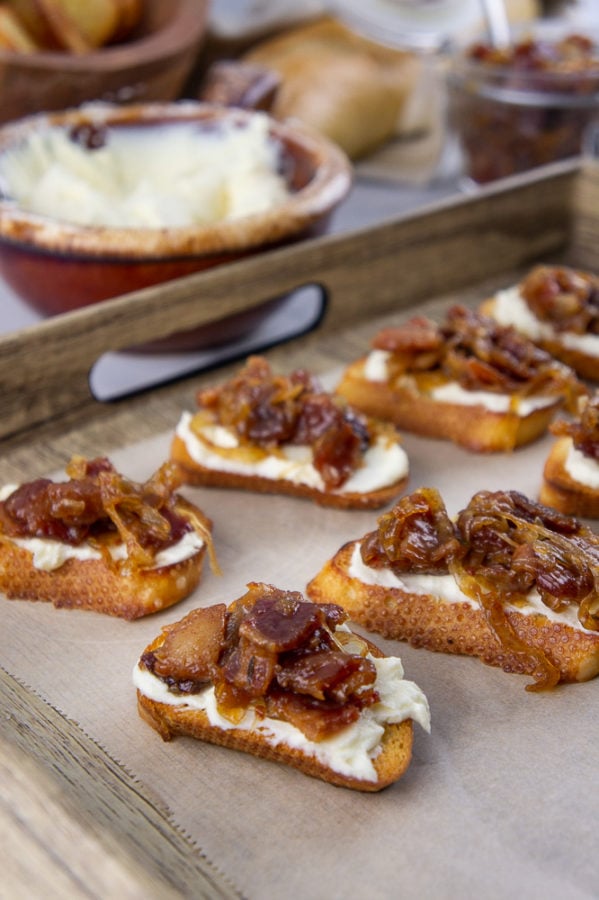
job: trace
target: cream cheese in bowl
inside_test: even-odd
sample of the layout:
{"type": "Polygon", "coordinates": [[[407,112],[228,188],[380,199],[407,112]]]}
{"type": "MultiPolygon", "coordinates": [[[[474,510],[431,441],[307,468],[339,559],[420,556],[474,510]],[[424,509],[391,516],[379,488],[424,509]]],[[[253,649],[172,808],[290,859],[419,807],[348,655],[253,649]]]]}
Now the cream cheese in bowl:
{"type": "Polygon", "coordinates": [[[28,212],[85,226],[144,228],[181,227],[210,224],[262,212],[280,204],[288,197],[289,191],[281,170],[281,146],[269,135],[269,123],[266,115],[256,114],[242,124],[225,120],[216,127],[207,127],[191,121],[170,123],[167,129],[158,124],[110,129],[87,127],[69,130],[61,127],[51,127],[31,132],[25,141],[12,147],[0,156],[0,181],[3,193],[28,212]]]}
{"type": "MultiPolygon", "coordinates": [[[[45,317],[65,313],[192,275],[323,233],[335,208],[347,196],[353,180],[350,161],[332,141],[298,123],[277,121],[266,113],[182,99],[174,103],[115,105],[94,102],[78,108],[24,118],[0,127],[0,274],[19,297],[45,317]]],[[[214,308],[210,321],[185,325],[174,316],[138,318],[138,341],[125,328],[108,349],[138,348],[169,352],[205,349],[247,337],[287,298],[266,294],[231,314],[214,308]]],[[[194,303],[203,304],[202,285],[198,285],[194,303]]]]}

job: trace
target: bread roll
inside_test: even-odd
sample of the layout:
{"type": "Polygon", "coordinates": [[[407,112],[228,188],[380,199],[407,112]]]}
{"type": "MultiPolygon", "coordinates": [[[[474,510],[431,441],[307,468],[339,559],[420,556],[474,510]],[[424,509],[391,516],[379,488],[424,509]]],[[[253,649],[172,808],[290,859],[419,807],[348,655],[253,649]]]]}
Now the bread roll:
{"type": "Polygon", "coordinates": [[[374,150],[397,133],[402,112],[420,77],[422,64],[414,54],[384,47],[355,34],[339,22],[330,17],[293,29],[257,44],[242,59],[270,69],[279,75],[281,82],[270,111],[277,118],[296,118],[331,138],[353,159],[361,158],[374,150]]]}

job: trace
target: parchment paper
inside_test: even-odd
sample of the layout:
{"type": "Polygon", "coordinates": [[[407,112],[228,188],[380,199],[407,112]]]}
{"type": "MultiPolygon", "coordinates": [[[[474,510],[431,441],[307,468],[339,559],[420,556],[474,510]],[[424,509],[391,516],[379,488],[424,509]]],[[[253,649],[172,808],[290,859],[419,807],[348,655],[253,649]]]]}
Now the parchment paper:
{"type": "MultiPolygon", "coordinates": [[[[373,529],[378,513],[325,510],[301,500],[223,491],[186,489],[185,493],[214,519],[217,554],[224,574],[218,578],[208,569],[195,595],[163,613],[130,623],[88,612],[56,610],[48,604],[0,599],[4,636],[0,659],[5,668],[76,722],[171,810],[175,821],[216,867],[229,876],[247,898],[454,898],[589,898],[598,896],[597,839],[598,804],[599,680],[535,695],[525,690],[528,678],[505,674],[476,660],[432,653],[377,638],[379,645],[403,658],[407,676],[425,689],[432,711],[432,735],[415,726],[413,761],[403,780],[379,794],[369,795],[332,787],[282,766],[181,737],[167,744],[137,716],[131,673],[138,656],[164,624],[177,620],[195,606],[231,600],[243,593],[247,581],[260,580],[299,591],[343,542],[373,529]]],[[[479,489],[520,489],[534,497],[551,437],[512,455],[476,456],[448,444],[406,436],[404,442],[411,461],[410,490],[421,485],[438,486],[453,514],[479,489]]],[[[112,454],[115,464],[132,478],[146,478],[167,456],[171,433],[112,454]]]]}

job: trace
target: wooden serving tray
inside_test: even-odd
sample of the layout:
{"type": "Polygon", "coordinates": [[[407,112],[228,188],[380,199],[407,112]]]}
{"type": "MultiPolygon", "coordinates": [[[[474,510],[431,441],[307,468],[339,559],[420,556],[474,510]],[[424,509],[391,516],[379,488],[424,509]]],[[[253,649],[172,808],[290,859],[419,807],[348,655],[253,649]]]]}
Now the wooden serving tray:
{"type": "MultiPolygon", "coordinates": [[[[191,328],[307,284],[320,284],[327,293],[327,311],[317,330],[267,354],[284,370],[299,364],[322,373],[352,359],[366,348],[368,336],[403,310],[458,299],[479,302],[487,286],[503,284],[536,260],[559,261],[598,270],[599,168],[568,162],[366,230],[317,239],[57,318],[0,339],[0,423],[3,453],[0,459],[0,484],[61,468],[73,451],[91,455],[129,446],[170,429],[206,374],[113,405],[95,402],[88,387],[88,372],[100,353],[167,335],[170,323],[191,328]]],[[[10,865],[2,864],[7,896],[17,896],[25,884],[31,896],[205,897],[250,897],[242,878],[231,876],[226,860],[213,857],[180,827],[166,803],[131,769],[117,761],[72,718],[67,693],[63,702],[49,703],[40,689],[12,673],[8,651],[0,651],[0,742],[0,828],[10,865]]],[[[461,664],[507,705],[521,726],[543,706],[544,698],[526,697],[519,677],[490,672],[480,663],[406,650],[410,674],[417,682],[422,672],[458,672],[461,664]]],[[[385,794],[378,799],[350,798],[368,833],[376,828],[377,816],[395,803],[398,818],[412,797],[408,781],[406,796],[385,794]]],[[[290,818],[311,792],[327,803],[350,804],[347,794],[316,784],[276,803],[289,803],[290,818]]],[[[436,880],[437,896],[456,896],[462,886],[434,868],[443,849],[420,845],[436,880]]],[[[407,899],[434,887],[421,870],[402,873],[402,882],[390,885],[387,897],[400,890],[407,899]]],[[[575,716],[577,698],[594,698],[599,684],[569,688],[553,701],[562,716],[575,716]]],[[[589,782],[581,746],[563,755],[564,776],[583,789],[589,782]]],[[[31,628],[55,620],[43,604],[11,605],[5,615],[31,620],[31,628]]],[[[417,760],[416,770],[439,768],[452,749],[442,729],[426,758],[417,760]]],[[[494,868],[487,898],[512,897],[519,887],[516,873],[498,875],[494,868]]],[[[464,836],[464,867],[477,865],[471,850],[477,835],[464,836]]],[[[286,896],[279,882],[254,893],[269,899],[286,896]]],[[[348,817],[342,826],[354,835],[358,856],[365,833],[353,831],[348,817]]],[[[429,780],[428,802],[431,816],[436,817],[435,787],[429,780]]],[[[290,873],[300,864],[318,869],[319,861],[290,859],[290,873]]],[[[489,826],[490,807],[481,806],[481,835],[489,826]]],[[[310,508],[301,507],[307,530],[316,523],[310,508]]],[[[485,691],[476,687],[474,709],[483,708],[485,691]]],[[[505,753],[495,747],[490,766],[501,765],[505,753]]],[[[34,639],[50,657],[43,628],[34,639]]],[[[476,734],[474,711],[463,724],[476,734]]],[[[495,459],[495,478],[501,478],[502,460],[495,459]]],[[[471,798],[466,784],[459,795],[466,804],[471,798]]],[[[527,761],[519,759],[516,774],[520,777],[527,761]]],[[[352,845],[343,848],[351,868],[352,845]]],[[[68,648],[67,634],[56,650],[68,648]]],[[[259,859],[249,859],[248,866],[260,867],[259,859]]],[[[3,641],[13,643],[6,628],[3,641]]],[[[252,784],[235,787],[251,792],[252,784]]],[[[483,464],[472,458],[472,470],[483,464]]],[[[556,891],[567,888],[558,879],[556,891]]],[[[342,520],[330,515],[331,525],[342,520]]],[[[562,823],[568,828],[568,809],[562,823]]]]}
{"type": "Polygon", "coordinates": [[[445,202],[427,210],[347,234],[317,238],[64,315],[0,338],[0,437],[34,429],[41,423],[70,413],[88,414],[98,407],[89,386],[89,372],[102,353],[117,350],[215,321],[305,285],[319,284],[327,294],[327,310],[318,332],[326,335],[363,318],[410,306],[437,294],[465,287],[481,279],[560,250],[581,265],[594,264],[597,230],[598,169],[568,163],[512,180],[509,187],[489,187],[474,196],[445,202]]]}

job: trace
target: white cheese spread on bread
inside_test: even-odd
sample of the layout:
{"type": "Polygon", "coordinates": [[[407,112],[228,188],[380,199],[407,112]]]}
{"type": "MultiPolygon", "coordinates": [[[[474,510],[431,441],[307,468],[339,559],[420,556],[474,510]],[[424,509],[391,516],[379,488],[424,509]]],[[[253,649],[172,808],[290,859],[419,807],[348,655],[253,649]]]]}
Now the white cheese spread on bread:
{"type": "MultiPolygon", "coordinates": [[[[470,406],[475,405],[483,407],[491,412],[501,413],[514,412],[519,416],[526,417],[536,410],[550,406],[556,402],[555,396],[540,395],[536,396],[518,397],[508,394],[478,390],[467,390],[463,388],[456,382],[451,381],[435,387],[430,392],[430,396],[438,402],[456,405],[470,406]]],[[[365,361],[364,374],[367,380],[375,382],[383,382],[388,380],[388,360],[392,354],[388,351],[375,349],[369,353],[365,361]]]]}
{"type": "Polygon", "coordinates": [[[569,444],[569,448],[564,462],[564,466],[569,476],[575,481],[592,490],[599,490],[599,463],[594,459],[584,454],[574,446],[571,438],[568,438],[569,444]]]}
{"type": "MultiPolygon", "coordinates": [[[[300,445],[285,445],[277,448],[277,454],[266,451],[250,461],[243,460],[233,452],[227,457],[226,450],[235,451],[239,446],[235,432],[222,426],[207,425],[200,431],[206,440],[202,440],[191,428],[192,415],[186,411],[180,418],[176,431],[177,435],[184,443],[191,458],[198,464],[215,470],[274,480],[285,480],[319,490],[325,491],[323,479],[313,464],[312,447],[300,445]],[[219,450],[211,450],[210,444],[214,445],[219,450]]],[[[333,493],[368,493],[388,486],[407,476],[409,469],[408,455],[397,442],[381,435],[365,453],[362,466],[355,470],[339,489],[333,493]]]]}
{"type": "Polygon", "coordinates": [[[557,331],[549,324],[541,321],[535,316],[522,296],[518,285],[498,292],[493,299],[493,317],[501,326],[513,326],[522,334],[537,342],[541,340],[549,340],[559,343],[565,348],[572,350],[576,350],[589,356],[599,357],[599,335],[593,334],[577,334],[573,332],[557,331]]]}
{"type": "MultiPolygon", "coordinates": [[[[466,604],[471,607],[478,608],[477,601],[463,593],[451,574],[418,574],[404,573],[397,575],[389,568],[376,568],[368,566],[362,560],[359,540],[354,545],[351,561],[348,571],[349,577],[354,578],[365,584],[399,590],[409,594],[427,595],[445,602],[466,604]]],[[[552,610],[544,603],[536,590],[528,592],[525,604],[506,604],[505,609],[516,611],[523,615],[542,615],[550,621],[566,625],[578,631],[596,634],[585,629],[581,624],[577,615],[577,607],[573,604],[569,604],[560,612],[552,610]]]]}
{"type": "MultiPolygon", "coordinates": [[[[34,567],[39,570],[50,571],[57,569],[69,559],[76,559],[81,561],[102,559],[102,553],[87,542],[75,546],[51,538],[22,538],[14,537],[10,539],[15,545],[32,553],[34,567]]],[[[204,542],[195,529],[185,533],[178,542],[157,553],[152,566],[147,568],[156,569],[176,564],[192,557],[203,547],[204,542]]],[[[119,542],[107,546],[113,561],[127,559],[127,549],[125,544],[119,542]]]]}
{"type": "Polygon", "coordinates": [[[250,706],[240,722],[234,723],[220,715],[217,709],[213,686],[198,693],[190,694],[175,694],[168,689],[166,683],[143,667],[136,665],[133,674],[134,686],[146,697],[156,702],[181,706],[204,711],[211,725],[225,730],[234,729],[250,730],[259,733],[271,746],[284,745],[315,757],[322,763],[340,774],[375,782],[377,775],[372,761],[381,750],[381,740],[386,724],[398,723],[410,718],[419,723],[426,731],[430,731],[430,712],[426,696],[415,683],[405,680],[401,660],[396,657],[372,658],[376,667],[377,677],[374,686],[380,697],[378,702],[363,709],[357,721],[333,736],[317,742],[309,740],[298,728],[287,722],[257,715],[250,706]]]}

